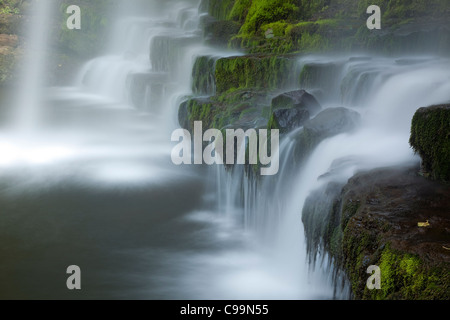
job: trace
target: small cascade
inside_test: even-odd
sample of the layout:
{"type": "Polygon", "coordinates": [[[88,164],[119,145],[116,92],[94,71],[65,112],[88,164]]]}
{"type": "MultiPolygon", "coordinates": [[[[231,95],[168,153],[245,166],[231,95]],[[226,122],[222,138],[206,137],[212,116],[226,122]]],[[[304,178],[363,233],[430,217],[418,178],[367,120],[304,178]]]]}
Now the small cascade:
{"type": "MultiPolygon", "coordinates": [[[[333,276],[335,298],[348,297],[350,292],[342,273],[333,267],[333,262],[321,248],[321,243],[316,237],[321,234],[326,215],[330,214],[335,196],[331,190],[321,193],[323,208],[315,208],[316,216],[309,221],[309,228],[315,228],[317,232],[303,236],[302,212],[307,198],[317,190],[327,186],[339,190],[356,172],[384,166],[407,165],[418,160],[408,145],[410,122],[415,111],[420,107],[450,101],[450,60],[433,58],[417,59],[408,63],[401,59],[372,57],[368,58],[344,58],[308,57],[300,60],[303,70],[301,78],[309,92],[316,93],[326,109],[341,106],[355,110],[363,117],[357,130],[352,133],[341,134],[324,140],[300,163],[295,163],[296,137],[301,133],[302,127],[283,137],[280,146],[280,171],[275,177],[257,177],[243,166],[235,166],[231,171],[221,170],[217,179],[218,192],[223,201],[219,203],[221,210],[241,215],[244,226],[255,232],[264,244],[270,246],[277,242],[276,252],[283,253],[284,263],[297,265],[293,275],[301,276],[301,262],[310,264],[314,273],[328,270],[333,276]],[[434,79],[431,84],[428,79],[434,79]]],[[[307,282],[312,273],[305,273],[302,281],[307,282]]]]}

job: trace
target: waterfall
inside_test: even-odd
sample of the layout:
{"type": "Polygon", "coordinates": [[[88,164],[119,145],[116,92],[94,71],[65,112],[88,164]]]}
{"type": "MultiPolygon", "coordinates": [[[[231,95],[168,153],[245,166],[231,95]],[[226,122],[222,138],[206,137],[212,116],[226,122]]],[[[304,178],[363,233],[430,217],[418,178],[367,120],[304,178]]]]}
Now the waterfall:
{"type": "Polygon", "coordinates": [[[321,141],[302,161],[295,161],[298,136],[305,130],[301,127],[283,136],[280,147],[280,170],[276,176],[260,177],[244,166],[225,167],[175,166],[170,160],[172,131],[178,128],[178,107],[188,97],[215,94],[214,67],[217,59],[244,54],[236,51],[209,47],[203,42],[201,21],[204,14],[200,1],[189,0],[153,1],[122,1],[112,14],[115,20],[103,55],[86,62],[79,71],[72,86],[47,88],[42,80],[46,72],[45,53],[50,41],[47,21],[52,11],[51,1],[37,1],[35,20],[31,25],[29,49],[33,51],[24,69],[24,83],[18,102],[17,127],[34,129],[25,137],[13,130],[0,130],[0,177],[2,181],[0,188],[0,242],[9,244],[0,249],[12,258],[1,262],[0,283],[17,290],[9,292],[0,291],[0,298],[74,298],[65,287],[65,268],[73,263],[81,266],[86,286],[77,298],[176,299],[345,299],[350,297],[350,288],[327,254],[322,252],[315,256],[320,263],[309,260],[302,220],[302,209],[309,194],[329,181],[344,183],[358,171],[384,166],[407,164],[418,160],[408,145],[410,121],[415,110],[419,107],[450,100],[450,60],[436,57],[395,58],[368,56],[351,57],[309,55],[298,59],[298,66],[288,78],[294,81],[287,90],[302,88],[314,94],[325,109],[344,107],[358,112],[363,119],[355,132],[336,135],[321,141]]]}
{"type": "Polygon", "coordinates": [[[42,93],[46,83],[46,68],[48,61],[48,50],[50,42],[50,23],[55,5],[50,1],[41,0],[33,2],[31,9],[33,13],[28,24],[28,28],[26,31],[26,51],[27,51],[21,71],[21,84],[18,90],[15,104],[16,106],[14,121],[12,121],[14,128],[26,132],[34,129],[39,123],[39,119],[41,115],[42,93]]]}
{"type": "MultiPolygon", "coordinates": [[[[305,240],[301,219],[302,210],[308,195],[330,181],[336,182],[342,185],[358,171],[388,166],[407,165],[419,161],[408,145],[412,115],[419,107],[442,103],[450,101],[450,60],[436,57],[421,57],[414,59],[407,59],[375,57],[365,58],[310,56],[299,59],[300,65],[313,75],[308,83],[303,83],[308,91],[316,93],[325,108],[343,106],[359,112],[362,116],[362,122],[358,130],[350,134],[341,134],[327,139],[318,145],[304,162],[300,166],[293,164],[292,153],[296,142],[294,138],[301,128],[285,136],[281,142],[280,153],[280,171],[277,176],[256,178],[245,173],[243,168],[235,168],[230,172],[222,171],[217,182],[219,195],[226,200],[226,204],[221,203],[222,210],[231,211],[235,208],[240,208],[245,226],[260,235],[267,245],[276,243],[273,249],[284,264],[297,266],[290,270],[292,277],[300,277],[301,284],[311,282],[311,273],[301,269],[307,262],[316,265],[316,260],[324,262],[328,261],[327,254],[323,252],[315,253],[313,260],[308,260],[305,255],[305,240]]],[[[349,297],[349,288],[336,286],[344,280],[339,276],[331,280],[336,285],[335,298],[349,297]]],[[[330,262],[316,266],[315,272],[338,272],[330,262]]]]}

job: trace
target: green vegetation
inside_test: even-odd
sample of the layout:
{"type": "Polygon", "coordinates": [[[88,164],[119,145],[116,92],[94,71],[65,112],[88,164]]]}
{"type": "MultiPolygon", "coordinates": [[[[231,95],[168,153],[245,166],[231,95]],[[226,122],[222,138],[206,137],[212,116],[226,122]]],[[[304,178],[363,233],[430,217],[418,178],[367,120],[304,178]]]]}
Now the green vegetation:
{"type": "Polygon", "coordinates": [[[259,120],[262,127],[266,127],[269,115],[266,109],[270,109],[270,93],[260,90],[254,88],[249,90],[245,89],[232,89],[222,94],[208,98],[190,98],[181,104],[179,112],[179,121],[181,125],[189,130],[193,128],[194,121],[203,121],[203,129],[215,128],[221,130],[227,126],[241,124],[241,128],[252,127],[255,121],[259,120]],[[248,125],[247,121],[253,123],[248,125]]]}
{"type": "MultiPolygon", "coordinates": [[[[443,250],[440,240],[433,236],[446,229],[445,225],[431,227],[417,238],[411,236],[418,232],[409,226],[424,209],[419,206],[422,201],[438,202],[445,193],[435,195],[430,189],[430,182],[416,176],[412,177],[410,169],[398,174],[398,167],[359,174],[351,179],[345,186],[331,183],[314,192],[306,199],[302,214],[309,257],[315,258],[318,252],[324,250],[332,255],[336,267],[346,272],[355,299],[381,300],[416,300],[429,299],[448,300],[450,296],[450,282],[449,263],[438,257],[443,250]],[[370,265],[380,266],[381,276],[381,290],[369,290],[366,284],[369,277],[366,271],[370,265]],[[421,248],[421,243],[433,244],[421,248]],[[431,193],[425,195],[424,190],[431,193]]],[[[440,218],[438,211],[446,209],[446,201],[424,214],[437,214],[440,218]]]]}
{"type": "Polygon", "coordinates": [[[13,14],[17,15],[21,13],[21,8],[25,1],[23,0],[0,0],[0,14],[13,14]]]}
{"type": "Polygon", "coordinates": [[[220,94],[232,89],[256,88],[273,89],[281,88],[295,81],[294,76],[296,61],[288,56],[239,56],[219,59],[216,64],[215,75],[217,92],[220,94]]]}
{"type": "MultiPolygon", "coordinates": [[[[240,24],[240,29],[233,31],[235,36],[227,40],[229,45],[234,48],[244,48],[250,53],[274,53],[278,54],[336,50],[370,49],[385,52],[394,52],[401,51],[409,42],[420,43],[427,39],[419,37],[416,33],[421,30],[421,26],[431,22],[445,24],[450,14],[447,0],[432,1],[418,0],[379,0],[374,3],[368,0],[361,1],[355,0],[315,0],[311,1],[303,0],[210,0],[210,14],[220,20],[234,21],[240,24]],[[382,19],[383,33],[368,30],[366,26],[367,15],[366,10],[372,3],[380,6],[382,13],[382,19]],[[394,31],[403,26],[407,26],[406,32],[407,36],[394,35],[394,31]],[[272,31],[269,37],[265,37],[268,30],[272,31]]],[[[438,49],[443,53],[448,48],[446,32],[435,35],[438,39],[438,49]]]]}
{"type": "Polygon", "coordinates": [[[429,267],[425,262],[415,255],[401,253],[392,249],[388,244],[381,254],[379,267],[382,271],[381,284],[381,290],[376,290],[372,291],[366,290],[364,294],[369,295],[374,299],[396,299],[419,300],[427,299],[428,300],[439,299],[446,300],[450,299],[449,292],[449,284],[450,276],[444,266],[429,267]]]}
{"type": "Polygon", "coordinates": [[[450,105],[443,105],[419,109],[413,117],[411,131],[410,143],[416,153],[420,155],[422,159],[422,167],[425,174],[436,180],[450,181],[450,105]]]}

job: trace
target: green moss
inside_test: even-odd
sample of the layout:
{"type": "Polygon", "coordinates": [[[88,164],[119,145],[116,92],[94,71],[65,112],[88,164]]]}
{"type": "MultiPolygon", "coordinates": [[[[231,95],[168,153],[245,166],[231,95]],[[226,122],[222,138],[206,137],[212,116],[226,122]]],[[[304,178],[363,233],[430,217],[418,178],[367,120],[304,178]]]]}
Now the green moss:
{"type": "Polygon", "coordinates": [[[417,256],[409,254],[403,254],[390,248],[390,246],[386,246],[382,254],[379,264],[381,271],[381,290],[377,290],[372,292],[374,298],[379,299],[444,299],[448,300],[450,292],[449,289],[450,284],[447,282],[449,277],[448,272],[448,266],[444,265],[432,268],[428,266],[417,256]]]}
{"type": "Polygon", "coordinates": [[[299,11],[299,8],[295,5],[293,0],[260,0],[258,1],[253,1],[250,7],[244,23],[241,29],[241,34],[250,35],[255,35],[260,31],[260,27],[263,25],[293,18],[295,14],[299,11]]]}
{"type": "Polygon", "coordinates": [[[210,15],[218,19],[219,20],[224,20],[228,19],[229,16],[232,11],[235,4],[236,0],[209,0],[208,11],[210,15]]]}
{"type": "Polygon", "coordinates": [[[208,101],[205,101],[197,99],[190,99],[187,104],[188,118],[192,129],[194,121],[203,121],[203,128],[210,128],[213,120],[212,118],[213,116],[211,109],[213,108],[213,104],[208,101]]]}
{"type": "Polygon", "coordinates": [[[246,17],[248,13],[248,11],[251,5],[252,0],[236,0],[228,16],[228,20],[229,19],[237,21],[244,22],[246,17]]]}
{"type": "Polygon", "coordinates": [[[442,106],[437,106],[419,109],[415,114],[412,120],[410,143],[415,152],[421,156],[422,160],[422,165],[424,172],[434,179],[448,181],[450,181],[450,104],[442,106]]]}
{"type": "Polygon", "coordinates": [[[14,15],[20,14],[21,8],[20,8],[22,4],[23,1],[17,0],[0,0],[0,14],[16,14],[14,15]]]}
{"type": "Polygon", "coordinates": [[[101,0],[93,2],[89,2],[84,0],[78,0],[76,1],[63,1],[60,7],[60,27],[59,45],[64,53],[70,53],[83,58],[90,58],[98,54],[104,48],[106,39],[105,34],[111,26],[111,21],[105,15],[111,8],[117,4],[117,0],[101,0]],[[69,5],[79,5],[82,9],[82,28],[79,30],[69,30],[66,26],[66,20],[67,15],[66,10],[69,5]]]}
{"type": "Polygon", "coordinates": [[[278,56],[245,56],[239,57],[222,58],[217,61],[215,74],[217,91],[220,94],[232,89],[255,88],[272,89],[285,87],[294,81],[295,60],[288,57],[278,56]]]}

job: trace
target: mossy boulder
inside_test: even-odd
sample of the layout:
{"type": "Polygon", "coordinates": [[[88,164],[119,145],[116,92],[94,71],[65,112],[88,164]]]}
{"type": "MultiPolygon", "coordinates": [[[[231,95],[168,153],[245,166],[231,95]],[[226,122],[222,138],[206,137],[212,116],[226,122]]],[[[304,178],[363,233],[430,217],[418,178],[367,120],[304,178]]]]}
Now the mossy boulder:
{"type": "Polygon", "coordinates": [[[357,174],[342,186],[334,182],[325,185],[307,198],[302,214],[310,257],[315,258],[320,251],[324,250],[332,255],[337,268],[341,268],[347,273],[355,299],[435,299],[448,300],[450,296],[450,258],[445,235],[450,225],[450,217],[447,209],[450,204],[447,196],[450,191],[449,187],[426,179],[416,174],[416,168],[406,168],[395,167],[378,169],[357,174]],[[369,290],[366,285],[368,277],[367,268],[371,265],[379,266],[381,273],[381,290],[369,290]],[[428,227],[420,227],[420,221],[429,221],[428,227]]]}
{"type": "Polygon", "coordinates": [[[291,91],[283,93],[275,97],[272,101],[272,111],[279,109],[285,109],[300,108],[308,110],[312,115],[316,115],[321,109],[320,105],[313,95],[304,90],[294,90],[296,91],[291,91]]]}
{"type": "Polygon", "coordinates": [[[420,108],[415,114],[412,120],[410,143],[415,152],[421,156],[422,160],[422,169],[424,174],[433,179],[450,182],[450,105],[446,105],[440,105],[424,108],[420,108]]]}
{"type": "Polygon", "coordinates": [[[215,92],[215,65],[218,58],[214,56],[201,56],[197,57],[193,67],[192,76],[192,90],[194,94],[199,95],[213,95],[215,92]]]}
{"type": "Polygon", "coordinates": [[[178,119],[180,124],[182,128],[192,131],[194,126],[193,126],[195,121],[203,121],[203,128],[212,128],[212,122],[214,114],[213,109],[217,108],[212,101],[208,98],[192,98],[182,103],[179,108],[178,119]]]}
{"type": "Polygon", "coordinates": [[[245,56],[239,56],[222,58],[217,61],[215,73],[217,93],[221,94],[231,89],[256,88],[269,90],[278,89],[290,86],[295,82],[296,59],[291,56],[267,55],[249,55],[245,56]]]}
{"type": "Polygon", "coordinates": [[[223,94],[209,97],[203,97],[189,98],[180,105],[179,110],[179,122],[182,127],[189,130],[193,128],[194,121],[203,121],[203,129],[208,129],[213,128],[221,130],[226,127],[247,129],[250,128],[266,128],[270,113],[270,103],[271,95],[263,90],[253,89],[241,89],[227,92],[223,94]]]}

